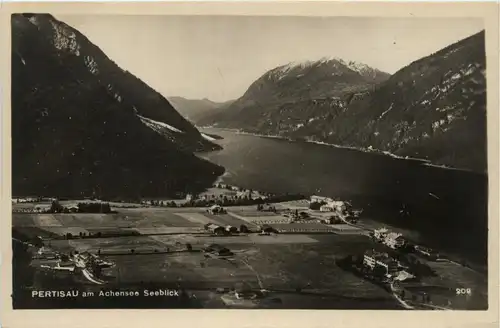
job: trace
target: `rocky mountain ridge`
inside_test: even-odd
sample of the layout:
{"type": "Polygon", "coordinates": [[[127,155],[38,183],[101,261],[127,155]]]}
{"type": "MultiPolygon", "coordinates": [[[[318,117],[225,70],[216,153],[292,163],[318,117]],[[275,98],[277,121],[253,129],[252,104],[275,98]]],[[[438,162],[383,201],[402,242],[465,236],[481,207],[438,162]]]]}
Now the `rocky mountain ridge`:
{"type": "Polygon", "coordinates": [[[129,72],[120,68],[84,36],[75,29],[47,14],[16,14],[11,17],[12,37],[12,140],[13,194],[22,195],[30,194],[72,197],[93,194],[110,197],[134,197],[162,195],[171,195],[181,192],[201,189],[210,184],[223,172],[223,168],[196,157],[194,151],[216,149],[220,148],[204,138],[196,128],[179,114],[167,100],[129,72]]]}

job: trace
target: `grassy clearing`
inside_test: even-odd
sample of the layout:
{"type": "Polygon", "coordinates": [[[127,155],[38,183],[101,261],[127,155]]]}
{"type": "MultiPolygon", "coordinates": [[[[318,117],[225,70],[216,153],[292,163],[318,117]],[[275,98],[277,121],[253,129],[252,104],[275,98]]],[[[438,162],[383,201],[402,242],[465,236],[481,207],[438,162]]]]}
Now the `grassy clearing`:
{"type": "Polygon", "coordinates": [[[269,236],[251,235],[249,237],[252,242],[258,244],[290,244],[315,243],[319,242],[311,236],[303,235],[275,235],[269,236]]]}
{"type": "Polygon", "coordinates": [[[200,225],[204,225],[210,223],[218,224],[217,223],[217,221],[208,217],[203,214],[195,212],[182,212],[180,213],[174,213],[177,215],[195,224],[200,225]]]}
{"type": "Polygon", "coordinates": [[[58,237],[59,235],[46,229],[42,227],[30,226],[20,227],[16,226],[18,227],[13,227],[13,237],[14,237],[18,236],[23,238],[20,239],[31,239],[35,238],[39,236],[43,238],[51,238],[58,237]]]}
{"type": "Polygon", "coordinates": [[[259,211],[250,209],[242,210],[233,210],[233,208],[229,208],[230,211],[247,218],[251,219],[261,217],[265,217],[269,216],[270,217],[275,216],[277,215],[273,212],[271,212],[259,211]]]}
{"type": "Polygon", "coordinates": [[[57,220],[55,216],[51,214],[39,214],[34,217],[35,223],[38,226],[45,227],[49,227],[53,226],[58,227],[62,226],[62,223],[58,220],[57,220]]]}
{"type": "Polygon", "coordinates": [[[85,249],[91,251],[96,251],[100,249],[107,251],[120,251],[127,252],[133,249],[137,252],[144,251],[151,251],[156,248],[163,248],[163,245],[159,243],[153,239],[145,236],[137,236],[132,237],[122,237],[112,238],[71,240],[69,243],[78,249],[85,249]]]}
{"type": "Polygon", "coordinates": [[[102,228],[111,227],[118,228],[121,224],[115,221],[112,214],[100,214],[78,213],[73,214],[52,214],[61,222],[62,226],[69,227],[80,227],[86,229],[94,227],[104,227],[102,228]]]}
{"type": "MultiPolygon", "coordinates": [[[[110,281],[122,284],[137,285],[150,282],[170,285],[179,283],[187,289],[212,291],[220,287],[228,288],[245,286],[271,289],[282,297],[287,307],[304,307],[298,300],[310,297],[312,302],[316,302],[311,307],[339,308],[360,307],[361,302],[367,308],[380,304],[392,304],[392,297],[380,288],[337,267],[335,263],[336,259],[360,250],[366,249],[371,243],[367,237],[327,235],[316,236],[294,235],[260,236],[215,237],[187,235],[159,235],[155,236],[143,236],[95,239],[57,240],[52,241],[52,247],[62,251],[74,250],[94,252],[101,248],[104,257],[116,263],[115,267],[107,271],[106,275],[110,281]],[[225,245],[233,251],[234,255],[231,261],[217,258],[206,258],[203,253],[197,251],[206,244],[216,243],[225,245]],[[186,242],[191,243],[195,252],[189,252],[141,255],[127,255],[113,256],[112,252],[128,252],[134,248],[138,253],[155,249],[164,250],[168,247],[173,250],[185,247],[186,242]],[[303,293],[297,293],[296,287],[302,288],[303,293]],[[358,298],[367,298],[359,303],[358,298]]],[[[217,299],[221,296],[211,293],[208,301],[213,298],[217,299]]]]}
{"type": "MultiPolygon", "coordinates": [[[[199,227],[201,223],[194,223],[181,216],[177,215],[170,210],[150,211],[141,211],[126,209],[119,213],[113,214],[94,214],[84,213],[62,214],[13,214],[13,226],[28,226],[51,227],[76,227],[89,230],[102,229],[137,228],[172,227],[199,227]]],[[[199,213],[194,213],[197,215],[203,215],[199,213]]]]}
{"type": "Polygon", "coordinates": [[[308,200],[297,200],[293,201],[290,201],[278,203],[277,202],[276,207],[282,209],[282,208],[296,210],[294,209],[301,210],[307,209],[309,208],[309,204],[308,200]]]}
{"type": "Polygon", "coordinates": [[[137,231],[139,233],[143,235],[167,234],[190,233],[200,233],[204,232],[204,229],[200,227],[166,227],[162,226],[164,227],[146,227],[132,228],[131,230],[137,231]]]}
{"type": "Polygon", "coordinates": [[[226,226],[228,225],[239,228],[242,225],[247,225],[248,227],[248,222],[245,221],[232,216],[228,214],[217,214],[219,215],[203,214],[211,220],[222,226],[226,226]]]}
{"type": "Polygon", "coordinates": [[[233,264],[225,260],[213,259],[207,259],[200,253],[191,253],[189,254],[171,255],[163,254],[144,256],[109,256],[108,258],[117,264],[115,270],[112,274],[116,276],[116,279],[123,283],[157,282],[174,283],[180,283],[193,289],[200,288],[214,289],[220,287],[233,287],[237,284],[243,282],[247,282],[257,286],[255,274],[245,266],[237,263],[233,264]]]}
{"type": "Polygon", "coordinates": [[[186,243],[191,243],[194,248],[201,248],[207,244],[233,245],[264,244],[282,244],[305,243],[315,243],[318,241],[312,237],[303,235],[285,235],[263,236],[254,235],[242,236],[226,236],[222,237],[214,236],[204,236],[182,235],[176,235],[172,236],[168,235],[150,236],[163,244],[172,244],[177,242],[186,243]]]}
{"type": "MultiPolygon", "coordinates": [[[[299,287],[303,289],[322,293],[352,297],[362,297],[386,299],[391,297],[384,290],[337,267],[335,261],[342,253],[336,252],[326,245],[318,243],[311,243],[307,244],[259,245],[259,251],[248,257],[248,261],[260,275],[266,288],[291,290],[299,287]]],[[[349,246],[345,240],[338,243],[333,242],[328,246],[338,245],[349,246]]]]}
{"type": "Polygon", "coordinates": [[[64,253],[67,253],[71,252],[75,250],[75,247],[72,245],[70,240],[52,240],[46,244],[54,250],[64,253]]]}
{"type": "Polygon", "coordinates": [[[123,211],[121,215],[126,215],[127,219],[135,222],[137,227],[165,226],[176,227],[192,227],[199,226],[199,224],[195,222],[192,222],[185,217],[176,213],[171,209],[165,209],[157,211],[146,211],[142,212],[130,211],[123,211]]]}
{"type": "Polygon", "coordinates": [[[12,216],[12,225],[13,227],[20,226],[26,226],[24,227],[31,226],[36,226],[36,223],[34,219],[36,215],[32,214],[21,214],[13,213],[12,216]]]}
{"type": "Polygon", "coordinates": [[[77,236],[81,233],[88,234],[89,232],[90,231],[83,228],[77,227],[44,227],[45,230],[48,231],[52,232],[60,236],[64,236],[69,233],[73,235],[73,236],[77,236]]]}

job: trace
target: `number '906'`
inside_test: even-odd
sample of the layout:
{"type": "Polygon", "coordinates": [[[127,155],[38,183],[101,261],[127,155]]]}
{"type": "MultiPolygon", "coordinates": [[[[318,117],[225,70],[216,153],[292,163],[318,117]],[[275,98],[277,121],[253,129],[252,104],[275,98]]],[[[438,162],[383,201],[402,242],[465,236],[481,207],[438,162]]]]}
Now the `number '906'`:
{"type": "Polygon", "coordinates": [[[471,288],[456,288],[456,294],[459,295],[471,295],[472,291],[471,288]]]}

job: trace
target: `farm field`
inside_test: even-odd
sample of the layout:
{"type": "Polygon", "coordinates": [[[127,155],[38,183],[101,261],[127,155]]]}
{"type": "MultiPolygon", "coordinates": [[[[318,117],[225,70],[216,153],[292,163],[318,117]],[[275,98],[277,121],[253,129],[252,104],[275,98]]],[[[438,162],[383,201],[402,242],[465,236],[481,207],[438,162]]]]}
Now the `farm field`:
{"type": "Polygon", "coordinates": [[[14,213],[12,223],[13,227],[24,227],[31,226],[43,228],[46,227],[76,227],[85,229],[100,228],[139,228],[146,227],[150,228],[155,227],[199,227],[202,223],[194,223],[182,217],[177,215],[168,209],[163,209],[158,211],[123,209],[119,213],[107,214],[71,213],[73,214],[24,214],[14,213]]]}
{"type": "Polygon", "coordinates": [[[245,249],[256,245],[305,244],[318,242],[313,236],[299,235],[286,235],[264,236],[253,235],[245,236],[233,236],[223,237],[201,236],[186,234],[178,234],[174,235],[131,236],[127,236],[104,238],[90,238],[66,240],[65,239],[49,241],[53,249],[63,252],[75,251],[73,250],[96,252],[100,249],[104,254],[113,253],[122,253],[127,254],[133,249],[135,253],[150,253],[155,251],[162,252],[168,250],[185,249],[187,243],[191,244],[194,251],[199,251],[209,244],[218,244],[223,245],[232,249],[245,249]]]}
{"type": "Polygon", "coordinates": [[[277,209],[290,208],[288,209],[297,210],[304,210],[309,209],[309,201],[307,200],[294,200],[296,201],[291,201],[283,202],[275,204],[277,209]]]}
{"type": "Polygon", "coordinates": [[[153,236],[149,237],[166,244],[171,244],[176,242],[189,243],[195,248],[201,248],[208,244],[233,245],[262,244],[283,244],[306,243],[314,243],[318,242],[313,236],[299,235],[283,235],[261,236],[257,235],[239,236],[228,236],[224,237],[210,236],[200,236],[184,234],[182,235],[171,235],[173,236],[165,235],[153,236]]]}
{"type": "MultiPolygon", "coordinates": [[[[96,252],[99,250],[106,252],[119,252],[128,253],[132,249],[137,252],[146,251],[152,252],[155,249],[163,250],[166,246],[158,242],[153,239],[146,236],[124,236],[126,237],[106,238],[84,239],[79,239],[69,240],[69,246],[81,252],[86,251],[96,252]]],[[[58,241],[52,241],[52,247],[56,249],[58,241]]]]}
{"type": "Polygon", "coordinates": [[[252,208],[247,208],[241,209],[243,208],[236,209],[232,207],[228,209],[228,211],[234,214],[245,217],[249,219],[264,217],[270,217],[277,216],[275,212],[257,211],[256,209],[252,208]]]}
{"type": "Polygon", "coordinates": [[[215,215],[209,214],[203,214],[207,217],[212,221],[222,226],[226,226],[228,225],[233,226],[238,228],[242,225],[244,225],[248,226],[249,224],[248,222],[239,218],[233,216],[229,214],[219,214],[215,215]]]}
{"type": "MultiPolygon", "coordinates": [[[[200,294],[207,306],[221,306],[220,294],[215,293],[216,288],[228,288],[242,286],[268,290],[282,299],[282,303],[272,305],[273,307],[308,308],[301,299],[305,297],[315,303],[309,308],[397,308],[397,302],[392,295],[381,287],[341,269],[336,264],[337,260],[353,254],[361,254],[368,249],[386,250],[384,245],[374,243],[357,228],[347,225],[326,225],[315,223],[273,224],[277,226],[296,227],[305,230],[298,234],[211,236],[206,233],[203,226],[208,223],[238,227],[243,224],[252,229],[266,222],[280,222],[284,217],[273,213],[259,212],[253,207],[228,208],[228,214],[214,215],[207,213],[205,208],[123,208],[118,213],[104,214],[70,213],[66,214],[37,214],[13,213],[13,233],[30,238],[40,236],[45,239],[45,245],[59,252],[68,253],[73,251],[98,253],[116,264],[113,268],[106,270],[106,281],[109,286],[117,285],[138,286],[145,283],[173,286],[179,284],[200,294]],[[234,255],[225,259],[207,255],[200,250],[210,244],[218,244],[230,249],[234,255]],[[312,234],[307,231],[321,228],[331,229],[334,233],[324,234],[312,234]],[[193,251],[187,251],[187,244],[191,245],[193,251]],[[74,238],[66,239],[67,234],[71,234],[74,238]]],[[[413,289],[427,288],[437,295],[436,303],[439,295],[459,287],[473,288],[473,296],[459,304],[470,302],[481,303],[486,299],[486,283],[484,276],[455,263],[447,262],[427,262],[437,273],[437,277],[425,278],[413,289]]],[[[53,287],[58,284],[56,280],[40,287],[53,287]]]]}
{"type": "MultiPolygon", "coordinates": [[[[233,261],[217,259],[205,259],[201,253],[184,253],[179,256],[172,256],[166,255],[110,257],[120,269],[120,281],[129,281],[143,279],[144,281],[158,279],[168,281],[179,281],[194,289],[201,288],[237,287],[241,284],[254,288],[262,288],[285,292],[293,292],[298,287],[324,297],[345,298],[366,298],[366,299],[391,301],[391,296],[381,288],[342,270],[335,265],[335,259],[337,255],[331,254],[330,250],[320,243],[266,245],[262,244],[249,246],[239,245],[231,248],[236,254],[233,261]],[[297,257],[301,257],[301,261],[296,261],[297,257]]],[[[346,241],[340,241],[339,248],[345,246],[346,241]]]]}
{"type": "MultiPolygon", "coordinates": [[[[323,236],[324,243],[318,243],[314,236],[300,236],[310,240],[289,240],[285,243],[251,243],[238,241],[233,244],[232,238],[220,238],[215,242],[222,243],[233,251],[235,255],[230,260],[210,257],[206,258],[203,253],[197,252],[198,246],[193,244],[194,252],[167,253],[167,254],[103,256],[117,264],[114,268],[108,270],[106,274],[110,284],[116,283],[133,286],[150,283],[155,284],[173,285],[178,284],[191,291],[208,304],[220,304],[216,298],[221,297],[213,292],[217,288],[235,288],[248,287],[256,289],[266,288],[275,296],[283,299],[283,306],[303,308],[305,303],[300,304],[299,298],[304,295],[313,302],[312,307],[320,306],[315,302],[324,302],[324,308],[340,306],[340,303],[347,304],[344,308],[359,308],[361,304],[370,304],[374,306],[398,308],[391,295],[381,288],[336,267],[335,260],[344,256],[352,249],[366,248],[367,238],[350,238],[331,236],[323,236]]],[[[61,242],[73,247],[79,247],[94,250],[100,247],[112,250],[126,250],[132,247],[136,249],[175,245],[176,239],[163,239],[168,236],[156,236],[152,237],[123,237],[111,239],[99,239],[89,240],[55,241],[52,245],[61,242]]]]}

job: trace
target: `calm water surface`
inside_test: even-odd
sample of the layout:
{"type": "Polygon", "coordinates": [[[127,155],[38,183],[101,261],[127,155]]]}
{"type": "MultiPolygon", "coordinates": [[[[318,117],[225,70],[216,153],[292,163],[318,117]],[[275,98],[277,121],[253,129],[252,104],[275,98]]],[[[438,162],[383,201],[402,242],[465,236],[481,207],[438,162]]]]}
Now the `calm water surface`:
{"type": "Polygon", "coordinates": [[[394,224],[417,229],[425,234],[431,240],[440,242],[444,245],[453,247],[464,248],[463,252],[482,257],[487,253],[487,176],[483,174],[427,166],[419,162],[396,159],[389,156],[303,142],[298,142],[240,134],[226,130],[210,128],[202,132],[217,134],[225,139],[215,141],[222,146],[223,150],[201,154],[205,158],[226,168],[227,172],[223,178],[224,182],[247,188],[271,192],[315,194],[349,199],[363,207],[376,206],[378,219],[394,224]],[[403,218],[398,214],[404,203],[411,213],[410,217],[403,218]]]}

